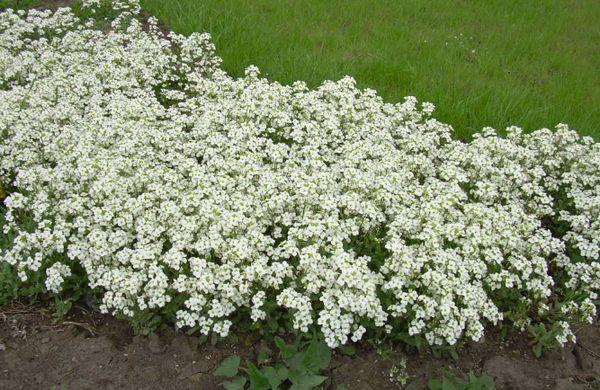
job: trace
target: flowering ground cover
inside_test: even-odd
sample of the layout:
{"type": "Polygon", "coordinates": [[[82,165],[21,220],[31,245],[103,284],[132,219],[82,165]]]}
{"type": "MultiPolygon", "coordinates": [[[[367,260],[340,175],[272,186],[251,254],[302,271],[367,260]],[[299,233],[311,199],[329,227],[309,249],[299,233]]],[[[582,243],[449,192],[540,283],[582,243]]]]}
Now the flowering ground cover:
{"type": "Polygon", "coordinates": [[[444,349],[466,340],[478,341],[492,325],[529,331],[537,340],[535,351],[576,339],[572,325],[595,320],[600,284],[600,145],[563,125],[528,133],[510,126],[503,137],[486,127],[467,142],[459,140],[452,127],[435,119],[434,105],[409,96],[399,103],[388,103],[372,89],[359,89],[351,76],[311,88],[301,80],[285,86],[262,77],[259,68],[250,65],[240,78],[226,73],[209,34],[163,34],[154,18],[141,23],[137,1],[87,1],[75,7],[49,11],[7,11],[0,13],[0,175],[4,200],[0,298],[7,302],[19,295],[52,297],[57,316],[66,314],[74,302],[82,300],[101,311],[129,319],[139,333],[149,332],[165,322],[198,334],[227,337],[236,326],[268,333],[313,333],[333,349],[362,340],[389,340],[444,349]]]}

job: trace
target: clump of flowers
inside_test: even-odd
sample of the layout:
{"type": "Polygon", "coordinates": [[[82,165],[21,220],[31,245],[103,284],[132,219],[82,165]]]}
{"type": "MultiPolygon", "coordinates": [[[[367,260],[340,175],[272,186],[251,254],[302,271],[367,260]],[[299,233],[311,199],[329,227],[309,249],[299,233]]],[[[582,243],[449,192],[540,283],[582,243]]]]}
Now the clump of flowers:
{"type": "MultiPolygon", "coordinates": [[[[600,288],[600,146],[563,125],[526,134],[513,127],[504,138],[487,128],[468,143],[452,140],[452,128],[432,118],[433,106],[410,97],[400,104],[385,103],[373,90],[359,90],[350,76],[309,90],[302,81],[286,86],[261,78],[257,67],[248,68],[244,77],[234,79],[223,71],[208,34],[163,35],[152,18],[145,27],[136,17],[140,5],[131,0],[112,3],[120,13],[109,30],[102,30],[91,20],[80,20],[68,7],[56,11],[2,12],[0,16],[0,181],[9,192],[4,233],[15,237],[0,260],[13,266],[23,281],[42,272],[48,291],[58,293],[64,280],[79,271],[91,288],[101,291],[101,311],[132,316],[173,306],[177,325],[227,335],[237,312],[247,312],[252,321],[265,321],[271,309],[290,313],[290,326],[303,332],[316,325],[330,347],[361,339],[369,329],[423,336],[431,344],[453,344],[463,337],[479,340],[486,325],[506,321],[520,324],[538,321],[593,320],[600,288]]],[[[561,342],[571,333],[567,323],[561,322],[561,342]]],[[[86,1],[92,9],[102,2],[86,1]]]]}

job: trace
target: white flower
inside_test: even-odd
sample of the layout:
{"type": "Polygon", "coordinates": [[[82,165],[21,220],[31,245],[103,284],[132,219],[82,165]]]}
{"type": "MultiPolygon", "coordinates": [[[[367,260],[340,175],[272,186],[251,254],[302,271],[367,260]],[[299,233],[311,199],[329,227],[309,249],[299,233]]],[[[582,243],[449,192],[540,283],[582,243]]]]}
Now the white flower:
{"type": "Polygon", "coordinates": [[[48,291],[55,293],[60,293],[62,289],[62,283],[64,282],[64,278],[71,275],[71,269],[66,264],[60,263],[55,263],[50,267],[46,269],[46,279],[45,284],[48,291]]]}
{"type": "MultiPolygon", "coordinates": [[[[301,81],[287,87],[261,78],[258,68],[251,65],[241,79],[226,75],[208,34],[163,35],[153,19],[146,30],[136,18],[139,2],[119,0],[110,2],[119,13],[108,32],[96,28],[94,20],[80,20],[66,7],[56,12],[32,10],[27,15],[8,10],[0,15],[0,181],[15,189],[6,200],[7,214],[3,233],[15,238],[0,259],[15,268],[21,280],[45,269],[47,290],[58,293],[70,270],[65,261],[82,269],[91,287],[102,291],[101,311],[133,316],[138,310],[155,310],[177,301],[177,325],[227,335],[234,312],[248,311],[253,322],[266,319],[266,308],[290,311],[292,327],[306,333],[316,325],[331,347],[361,339],[368,328],[423,336],[432,344],[456,343],[461,337],[480,339],[486,325],[509,319],[522,328],[562,298],[564,318],[594,319],[600,283],[600,145],[562,125],[525,134],[518,128],[508,128],[506,138],[487,127],[469,143],[452,140],[452,128],[430,117],[435,107],[411,97],[398,104],[385,103],[374,90],[358,90],[351,76],[310,89],[301,81]],[[23,224],[23,215],[31,216],[31,224],[23,224]]],[[[101,1],[88,0],[83,4],[96,10],[101,1]]],[[[571,337],[565,325],[558,341],[571,337]]]]}

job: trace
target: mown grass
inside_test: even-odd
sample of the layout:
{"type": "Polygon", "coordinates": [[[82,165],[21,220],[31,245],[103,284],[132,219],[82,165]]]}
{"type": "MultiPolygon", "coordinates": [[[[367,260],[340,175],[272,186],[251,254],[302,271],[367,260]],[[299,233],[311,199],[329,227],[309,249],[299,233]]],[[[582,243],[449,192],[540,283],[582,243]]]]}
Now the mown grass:
{"type": "Polygon", "coordinates": [[[301,79],[314,86],[327,79],[337,79],[347,74],[354,76],[360,86],[377,89],[387,101],[398,101],[408,94],[437,104],[437,118],[454,126],[459,137],[465,138],[486,125],[501,129],[514,123],[528,130],[553,126],[560,122],[568,123],[582,134],[600,137],[600,3],[596,0],[553,0],[549,1],[509,0],[468,1],[318,0],[142,0],[143,7],[176,31],[186,34],[196,31],[211,32],[225,67],[233,75],[241,75],[247,65],[256,64],[271,79],[286,83],[301,79]]]}
{"type": "Polygon", "coordinates": [[[21,9],[26,9],[34,7],[37,7],[41,5],[41,0],[0,0],[0,10],[9,8],[18,10],[21,9]]]}

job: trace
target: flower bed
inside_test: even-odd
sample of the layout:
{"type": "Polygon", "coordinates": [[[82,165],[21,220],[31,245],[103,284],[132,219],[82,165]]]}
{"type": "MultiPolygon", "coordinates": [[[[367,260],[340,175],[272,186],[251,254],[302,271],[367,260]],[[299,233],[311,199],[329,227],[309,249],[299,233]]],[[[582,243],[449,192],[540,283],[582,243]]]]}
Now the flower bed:
{"type": "MultiPolygon", "coordinates": [[[[454,344],[463,337],[479,340],[486,325],[502,322],[523,328],[532,323],[551,323],[560,343],[573,336],[567,321],[593,321],[600,287],[600,145],[560,124],[555,131],[544,129],[528,134],[510,127],[505,138],[486,128],[470,142],[452,140],[452,128],[432,118],[433,106],[410,97],[398,104],[385,103],[373,90],[358,90],[352,77],[311,89],[299,81],[288,87],[262,79],[257,68],[249,67],[244,78],[232,78],[223,71],[208,34],[163,36],[153,19],[146,28],[136,17],[140,7],[134,1],[113,3],[118,15],[108,31],[74,15],[71,10],[0,13],[0,180],[9,191],[4,233],[11,241],[1,260],[14,267],[23,283],[42,276],[48,293],[69,296],[74,288],[86,288],[99,296],[101,310],[138,318],[152,312],[171,315],[178,326],[226,335],[236,317],[261,325],[275,319],[305,333],[315,325],[331,347],[361,339],[366,332],[382,332],[424,338],[432,345],[454,344]]],[[[102,3],[86,2],[93,11],[102,3]]]]}

